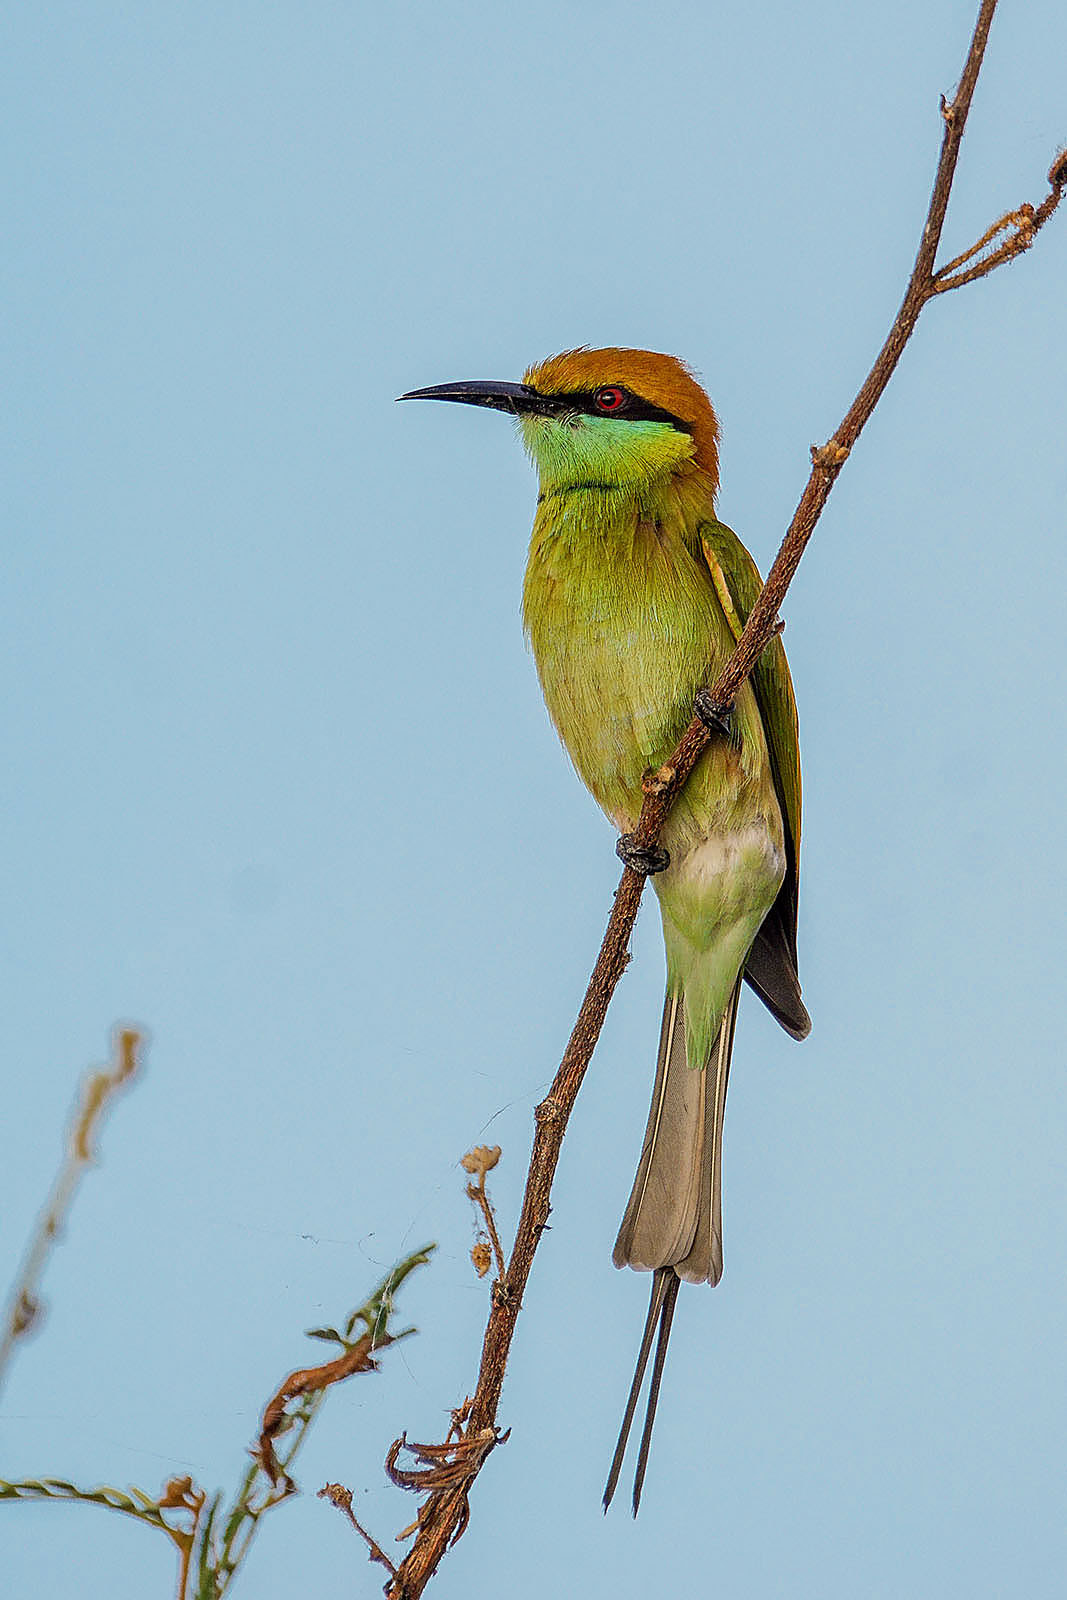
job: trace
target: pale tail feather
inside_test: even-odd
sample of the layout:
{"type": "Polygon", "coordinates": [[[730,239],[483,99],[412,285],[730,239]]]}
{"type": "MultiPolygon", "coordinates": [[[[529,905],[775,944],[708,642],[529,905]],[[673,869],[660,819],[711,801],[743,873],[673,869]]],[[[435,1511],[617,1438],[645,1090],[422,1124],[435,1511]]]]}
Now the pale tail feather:
{"type": "Polygon", "coordinates": [[[728,1081],[740,991],[740,981],[732,993],[705,1071],[705,1119],[701,1193],[698,1202],[696,1231],[688,1255],[673,1264],[678,1275],[685,1282],[717,1284],[723,1273],[723,1237],[721,1200],[722,1180],[722,1144],[728,1081]]]}
{"type": "Polygon", "coordinates": [[[637,1516],[679,1281],[718,1283],[722,1273],[721,1170],[722,1134],[730,1061],[740,990],[740,978],[733,990],[705,1069],[696,1071],[687,1064],[683,1005],[680,995],[667,992],[655,1084],[641,1159],[614,1251],[614,1264],[654,1270],[651,1300],[634,1376],[604,1496],[605,1511],[614,1495],[654,1336],[656,1351],[633,1488],[632,1511],[637,1516]]]}
{"type": "Polygon", "coordinates": [[[668,992],[665,1004],[655,1084],[641,1158],[613,1254],[614,1264],[648,1271],[671,1265],[685,1281],[718,1283],[722,1271],[721,1176],[722,1129],[731,1052],[740,984],[733,991],[705,1068],[697,1071],[687,1064],[684,1009],[681,994],[668,992]]]}

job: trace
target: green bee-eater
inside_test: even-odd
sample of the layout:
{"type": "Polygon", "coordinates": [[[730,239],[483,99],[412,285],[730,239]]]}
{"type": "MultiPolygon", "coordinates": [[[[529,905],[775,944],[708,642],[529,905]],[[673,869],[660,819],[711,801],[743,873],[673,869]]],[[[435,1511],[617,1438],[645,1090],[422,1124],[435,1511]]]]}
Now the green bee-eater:
{"type": "MultiPolygon", "coordinates": [[[[404,397],[450,400],[511,412],[539,473],[540,487],[524,584],[523,615],[549,714],[582,780],[621,833],[620,855],[641,811],[643,773],[664,763],[693,715],[695,700],[729,657],[762,584],[756,566],[738,537],[716,517],[719,428],[710,402],[683,362],[639,349],[569,351],[528,369],[522,382],[465,382],[423,389],[404,397]]],[[[795,700],[782,642],[774,638],[738,695],[730,721],[704,752],[667,820],[659,859],[636,863],[654,870],[666,948],[667,984],[655,1084],[641,1159],[614,1250],[614,1264],[654,1272],[652,1295],[641,1350],[604,1501],[611,1500],[657,1326],[658,1339],[632,1501],[636,1514],[673,1312],[680,1281],[717,1283],[722,1273],[721,1140],[732,1041],[741,981],[746,979],[785,1029],[799,1039],[811,1029],[797,978],[796,939],[801,792],[795,700]]]]}

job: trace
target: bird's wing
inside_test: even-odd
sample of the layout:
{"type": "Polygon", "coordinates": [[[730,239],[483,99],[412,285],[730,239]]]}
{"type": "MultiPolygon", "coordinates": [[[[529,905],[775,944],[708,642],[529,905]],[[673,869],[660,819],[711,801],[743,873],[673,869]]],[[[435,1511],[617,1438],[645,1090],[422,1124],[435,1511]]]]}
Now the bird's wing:
{"type": "MultiPolygon", "coordinates": [[[[746,978],[780,1022],[794,1037],[804,1037],[812,1026],[800,996],[796,947],[799,849],[801,828],[801,783],[797,714],[792,682],[782,641],[776,635],[764,649],[749,678],[759,706],[784,825],[788,869],[779,894],[756,939],[746,965],[746,978]]],[[[763,585],[756,563],[736,535],[724,523],[704,523],[700,529],[705,559],[735,639],[739,636],[763,585]]]]}

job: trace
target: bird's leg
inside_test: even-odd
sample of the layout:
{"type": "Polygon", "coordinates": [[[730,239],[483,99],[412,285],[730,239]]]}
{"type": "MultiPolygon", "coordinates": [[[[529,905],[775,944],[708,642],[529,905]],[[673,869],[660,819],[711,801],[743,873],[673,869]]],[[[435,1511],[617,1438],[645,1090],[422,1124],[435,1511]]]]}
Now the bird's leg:
{"type": "Polygon", "coordinates": [[[729,738],[732,732],[732,721],[733,705],[715,702],[706,688],[701,688],[696,694],[694,702],[694,712],[696,716],[711,733],[718,733],[729,738]]]}
{"type": "Polygon", "coordinates": [[[626,866],[635,872],[644,875],[652,875],[666,870],[670,864],[670,854],[664,849],[657,846],[642,846],[636,843],[636,835],[627,833],[620,836],[616,844],[616,853],[626,866]]]}

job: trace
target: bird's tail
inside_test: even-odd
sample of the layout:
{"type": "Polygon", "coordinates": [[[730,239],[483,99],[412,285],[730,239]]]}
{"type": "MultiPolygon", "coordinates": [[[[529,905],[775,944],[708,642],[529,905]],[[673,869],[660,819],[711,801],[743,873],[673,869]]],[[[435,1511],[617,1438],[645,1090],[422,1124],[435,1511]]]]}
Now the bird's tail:
{"type": "Polygon", "coordinates": [[[605,1510],[613,1496],[657,1326],[656,1352],[634,1485],[633,1510],[637,1512],[676,1297],[681,1281],[717,1283],[722,1275],[721,1166],[722,1134],[730,1061],[740,988],[740,977],[732,992],[705,1067],[698,1071],[688,1066],[684,1000],[680,991],[667,989],[655,1083],[640,1163],[613,1253],[614,1264],[654,1272],[651,1301],[634,1378],[604,1498],[605,1510]]]}
{"type": "Polygon", "coordinates": [[[668,991],[665,1003],[654,1089],[640,1162],[613,1253],[614,1264],[647,1271],[671,1266],[683,1281],[717,1283],[722,1275],[721,1162],[723,1119],[740,982],[734,987],[704,1070],[694,1070],[688,1065],[684,1000],[680,990],[668,991]]]}

